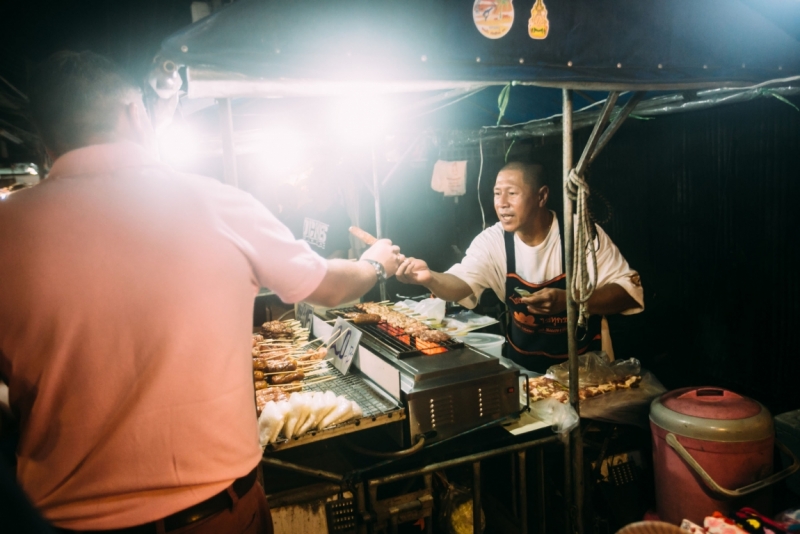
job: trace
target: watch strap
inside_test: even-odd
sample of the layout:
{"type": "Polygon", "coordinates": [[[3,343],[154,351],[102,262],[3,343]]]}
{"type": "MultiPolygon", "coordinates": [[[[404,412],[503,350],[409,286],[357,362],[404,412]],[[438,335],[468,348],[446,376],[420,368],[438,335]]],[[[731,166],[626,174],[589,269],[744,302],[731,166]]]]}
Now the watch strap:
{"type": "Polygon", "coordinates": [[[386,281],[387,279],[386,273],[385,269],[381,263],[375,260],[369,259],[364,259],[362,260],[372,265],[374,268],[379,282],[382,281],[386,281]]]}

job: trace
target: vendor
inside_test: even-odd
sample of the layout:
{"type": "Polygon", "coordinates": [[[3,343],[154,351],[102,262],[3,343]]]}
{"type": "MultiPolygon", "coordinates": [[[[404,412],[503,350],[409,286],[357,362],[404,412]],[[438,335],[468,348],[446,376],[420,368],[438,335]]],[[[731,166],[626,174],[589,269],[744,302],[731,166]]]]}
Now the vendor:
{"type": "Polygon", "coordinates": [[[305,240],[316,253],[328,259],[340,258],[345,259],[349,256],[350,242],[348,229],[352,224],[340,197],[340,193],[331,176],[324,176],[321,170],[315,169],[310,176],[296,186],[295,205],[288,204],[282,208],[281,219],[297,238],[305,240]]]}
{"type": "MultiPolygon", "coordinates": [[[[469,308],[474,308],[484,289],[492,289],[507,305],[509,312],[509,325],[507,332],[506,356],[526,368],[536,372],[543,372],[568,357],[566,307],[567,303],[564,247],[560,232],[562,226],[556,213],[547,208],[549,193],[542,165],[512,162],[500,169],[494,188],[494,204],[499,222],[483,231],[473,240],[463,260],[444,273],[433,272],[422,259],[407,258],[397,271],[397,279],[406,283],[422,285],[442,299],[459,302],[469,308]]],[[[588,302],[588,310],[591,315],[585,331],[579,332],[578,353],[600,349],[600,320],[602,315],[639,313],[643,310],[643,292],[638,273],[630,268],[626,260],[602,228],[596,225],[597,286],[588,302]]]]}

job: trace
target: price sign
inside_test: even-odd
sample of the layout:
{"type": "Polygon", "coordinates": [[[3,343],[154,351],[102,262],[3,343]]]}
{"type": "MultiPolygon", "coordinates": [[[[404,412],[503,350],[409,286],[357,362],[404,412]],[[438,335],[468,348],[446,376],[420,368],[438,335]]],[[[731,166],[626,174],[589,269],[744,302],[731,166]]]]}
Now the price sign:
{"type": "Polygon", "coordinates": [[[350,323],[345,321],[341,317],[336,320],[330,337],[328,341],[329,346],[327,357],[332,359],[335,367],[343,374],[347,374],[349,368],[351,364],[361,336],[361,332],[350,323]]]}
{"type": "Polygon", "coordinates": [[[313,318],[313,306],[305,302],[301,302],[297,304],[295,314],[297,319],[300,323],[302,328],[311,329],[313,318]]]}

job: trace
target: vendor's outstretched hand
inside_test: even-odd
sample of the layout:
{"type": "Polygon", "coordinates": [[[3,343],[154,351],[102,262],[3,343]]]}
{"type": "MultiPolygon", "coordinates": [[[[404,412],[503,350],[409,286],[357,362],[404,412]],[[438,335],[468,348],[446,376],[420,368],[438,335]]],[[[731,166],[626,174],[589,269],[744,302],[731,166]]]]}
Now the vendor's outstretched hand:
{"type": "Polygon", "coordinates": [[[427,264],[424,260],[413,258],[406,258],[404,262],[399,267],[396,274],[396,278],[401,282],[409,284],[422,285],[428,284],[432,278],[431,272],[427,264]]]}
{"type": "Polygon", "coordinates": [[[400,253],[400,247],[391,244],[393,243],[387,239],[379,239],[361,255],[361,259],[368,259],[377,261],[383,265],[387,277],[391,277],[397,272],[398,268],[401,264],[406,259],[404,255],[400,253]]]}
{"type": "Polygon", "coordinates": [[[540,315],[553,315],[566,311],[567,295],[566,290],[550,288],[544,288],[529,296],[521,297],[521,302],[527,305],[528,310],[532,313],[540,315]]]}

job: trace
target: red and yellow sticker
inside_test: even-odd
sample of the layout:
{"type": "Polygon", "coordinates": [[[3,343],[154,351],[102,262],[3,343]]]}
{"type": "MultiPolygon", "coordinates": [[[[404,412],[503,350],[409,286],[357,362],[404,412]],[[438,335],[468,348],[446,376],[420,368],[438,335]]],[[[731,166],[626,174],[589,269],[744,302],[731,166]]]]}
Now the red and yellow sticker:
{"type": "Polygon", "coordinates": [[[481,34],[490,39],[498,39],[506,35],[510,30],[514,20],[514,9],[512,0],[475,0],[473,7],[473,19],[477,28],[481,34]]]}
{"type": "Polygon", "coordinates": [[[529,36],[533,39],[542,40],[546,38],[549,32],[549,21],[547,15],[547,10],[543,0],[536,0],[531,10],[531,16],[528,22],[528,28],[529,36]]]}

